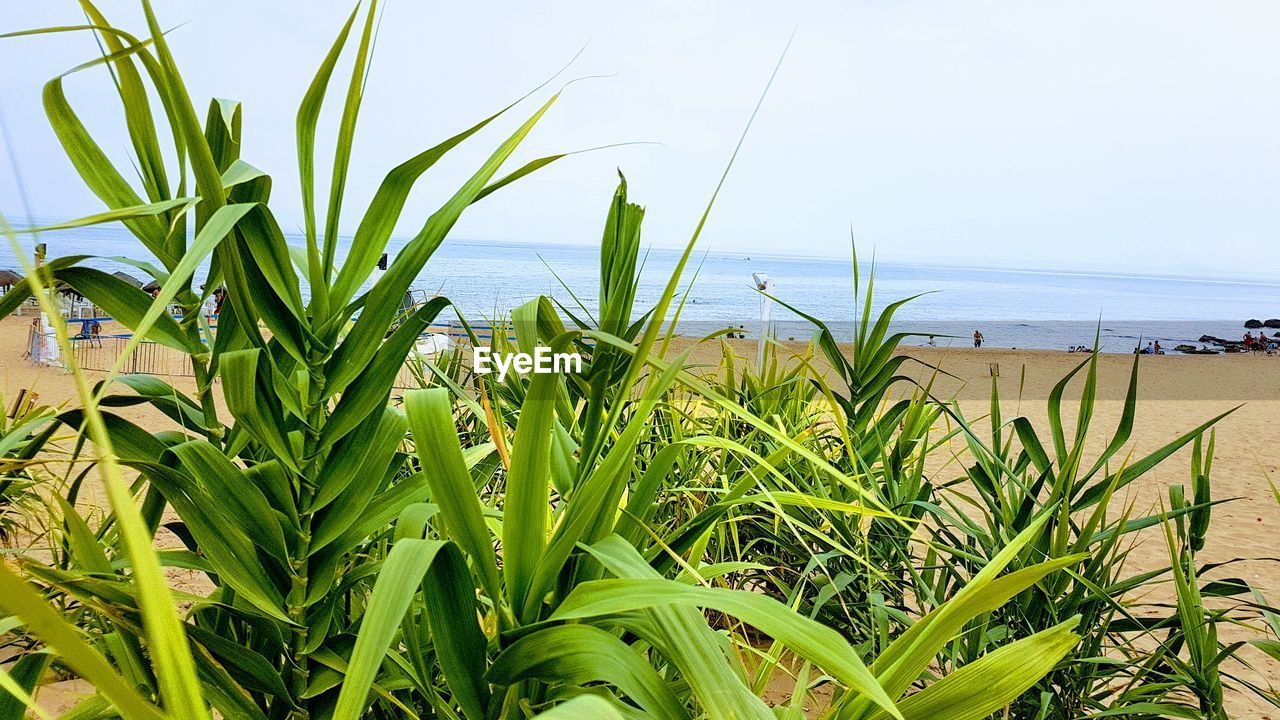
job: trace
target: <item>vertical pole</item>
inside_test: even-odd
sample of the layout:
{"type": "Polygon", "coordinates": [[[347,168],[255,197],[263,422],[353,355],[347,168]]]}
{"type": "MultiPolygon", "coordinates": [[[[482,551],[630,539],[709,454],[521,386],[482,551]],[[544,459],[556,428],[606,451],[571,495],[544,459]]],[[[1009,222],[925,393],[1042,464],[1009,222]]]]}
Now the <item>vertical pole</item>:
{"type": "MultiPolygon", "coordinates": [[[[42,309],[40,315],[40,352],[38,358],[33,358],[40,364],[50,366],[60,364],[59,351],[56,334],[51,322],[63,321],[61,317],[53,321],[42,309]]],[[[34,264],[35,272],[40,273],[45,260],[46,246],[43,242],[35,246],[34,264]]],[[[51,285],[45,289],[46,295],[51,301],[55,299],[54,289],[51,285]]]]}
{"type": "Polygon", "coordinates": [[[772,300],[769,296],[773,291],[774,284],[765,273],[752,273],[756,288],[760,293],[760,331],[758,343],[757,362],[757,372],[764,372],[765,349],[769,331],[772,304],[772,300]]]}

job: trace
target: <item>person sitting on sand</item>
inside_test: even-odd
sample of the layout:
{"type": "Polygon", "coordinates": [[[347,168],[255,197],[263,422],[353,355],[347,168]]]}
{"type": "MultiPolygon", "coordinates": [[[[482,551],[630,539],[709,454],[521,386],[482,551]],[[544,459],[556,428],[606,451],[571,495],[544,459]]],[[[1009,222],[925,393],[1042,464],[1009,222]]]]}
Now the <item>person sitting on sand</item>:
{"type": "Polygon", "coordinates": [[[927,345],[932,348],[937,346],[935,336],[931,335],[928,338],[927,345]]]}
{"type": "Polygon", "coordinates": [[[1159,355],[1164,354],[1158,341],[1158,340],[1154,342],[1154,354],[1159,355]]]}
{"type": "Polygon", "coordinates": [[[975,348],[980,348],[984,339],[982,334],[979,330],[975,330],[973,335],[974,345],[975,348]]]}
{"type": "Polygon", "coordinates": [[[1150,340],[1148,346],[1141,351],[1144,354],[1152,355],[1156,353],[1154,349],[1153,344],[1150,340]]]}

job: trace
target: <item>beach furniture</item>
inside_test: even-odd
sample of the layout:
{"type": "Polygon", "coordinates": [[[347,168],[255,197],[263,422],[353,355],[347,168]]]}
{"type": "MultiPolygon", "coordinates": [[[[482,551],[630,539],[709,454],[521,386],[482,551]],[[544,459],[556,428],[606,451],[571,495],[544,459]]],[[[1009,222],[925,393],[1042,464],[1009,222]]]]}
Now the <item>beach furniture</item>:
{"type": "Polygon", "coordinates": [[[17,418],[24,414],[35,405],[39,398],[39,394],[28,388],[21,388],[15,398],[8,412],[8,418],[17,418]]]}
{"type": "Polygon", "coordinates": [[[446,334],[428,332],[421,335],[415,344],[415,351],[420,354],[426,356],[434,356],[453,348],[453,340],[446,334]]]}

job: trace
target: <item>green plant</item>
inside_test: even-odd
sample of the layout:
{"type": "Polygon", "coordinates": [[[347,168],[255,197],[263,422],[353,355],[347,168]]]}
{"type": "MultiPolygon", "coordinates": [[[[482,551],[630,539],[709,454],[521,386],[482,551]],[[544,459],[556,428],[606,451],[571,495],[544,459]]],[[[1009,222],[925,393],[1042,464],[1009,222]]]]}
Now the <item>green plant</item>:
{"type": "MultiPolygon", "coordinates": [[[[36,457],[47,452],[47,446],[58,426],[53,422],[55,410],[45,406],[39,406],[19,399],[0,419],[0,542],[9,543],[20,530],[24,529],[24,516],[34,515],[34,506],[40,502],[33,489],[40,481],[32,472],[43,462],[36,457]]],[[[5,404],[0,396],[0,407],[5,404]]]]}
{"type": "Polygon", "coordinates": [[[939,603],[953,591],[950,578],[959,567],[978,566],[1004,546],[1004,537],[1021,531],[1038,513],[1051,513],[1043,534],[1032,543],[1036,551],[1030,558],[1076,555],[1081,559],[1067,572],[1054,576],[974,626],[948,650],[946,662],[963,664],[982,654],[1009,632],[1025,632],[1052,626],[1067,616],[1080,616],[1081,647],[1013,706],[1012,717],[1065,718],[1106,711],[1130,717],[1157,717],[1176,710],[1166,678],[1157,680],[1148,673],[1153,657],[1148,626],[1130,596],[1155,584],[1171,570],[1166,567],[1130,574],[1124,566],[1136,534],[1169,521],[1189,522],[1192,544],[1203,545],[1210,509],[1208,462],[1202,459],[1201,436],[1225,415],[1217,416],[1138,460],[1124,455],[1134,425],[1138,388],[1138,358],[1135,354],[1121,416],[1107,444],[1099,452],[1089,448],[1096,404],[1098,355],[1095,351],[1054,386],[1047,399],[1047,441],[1027,417],[1003,418],[997,380],[992,380],[989,439],[984,441],[954,407],[948,413],[962,430],[972,461],[964,476],[943,486],[942,503],[932,507],[930,525],[938,552],[952,559],[924,575],[928,582],[918,595],[939,603]],[[1137,515],[1132,501],[1117,510],[1112,506],[1117,493],[1190,443],[1194,448],[1195,500],[1151,515],[1137,515]],[[1063,398],[1071,382],[1084,371],[1075,425],[1070,435],[1063,419],[1063,398]]]}
{"type": "MultiPolygon", "coordinates": [[[[164,284],[156,300],[72,258],[54,259],[0,302],[4,314],[31,293],[58,281],[74,287],[135,332],[129,351],[145,337],[191,354],[198,392],[193,399],[153,378],[125,378],[102,384],[87,406],[150,403],[174,419],[176,431],[151,434],[108,412],[101,414],[111,441],[97,444],[148,480],[143,510],[147,529],[154,534],[166,505],[173,507],[190,554],[167,557],[205,572],[217,588],[186,623],[207,697],[220,712],[304,716],[327,700],[307,693],[318,667],[312,657],[359,623],[361,584],[344,583],[365,561],[366,538],[393,521],[402,505],[427,493],[421,477],[401,476],[404,419],[386,406],[394,379],[415,339],[446,303],[431,302],[406,319],[395,316],[405,290],[467,206],[549,161],[543,159],[496,180],[499,168],[555,99],[555,95],[530,116],[434,215],[371,290],[359,292],[388,239],[415,181],[453,147],[493,122],[500,112],[391,170],[364,216],[350,254],[340,268],[333,266],[344,182],[373,33],[376,3],[365,14],[337,144],[325,227],[318,229],[313,189],[315,124],[334,66],[359,14],[353,11],[298,110],[298,143],[306,221],[305,271],[295,274],[293,256],[267,206],[271,177],[239,160],[240,110],[232,101],[214,101],[202,128],[151,7],[144,2],[150,37],[144,41],[108,24],[91,2],[82,3],[92,24],[33,32],[92,31],[103,40],[105,55],[81,68],[107,64],[114,72],[147,197],[143,202],[101,152],[63,97],[60,77],[46,85],[45,103],[52,125],[86,184],[110,206],[107,212],[45,230],[122,221],[161,262],[163,269],[146,266],[164,284]],[[224,282],[229,294],[215,336],[202,335],[190,275],[206,257],[213,260],[209,290],[224,282]],[[141,67],[163,105],[179,164],[175,192],[166,177],[141,67]],[[232,424],[220,422],[212,397],[212,377],[220,378],[232,424]],[[164,311],[176,299],[186,310],[180,324],[164,311]],[[188,172],[199,197],[184,197],[188,172]],[[187,223],[193,217],[194,240],[188,244],[187,223]]],[[[107,567],[85,543],[70,570],[29,567],[43,582],[83,604],[107,603],[119,609],[114,632],[137,635],[136,611],[147,604],[147,588],[134,586],[124,568],[107,567]]],[[[138,643],[124,643],[121,667],[143,667],[138,643]]],[[[59,419],[73,428],[92,415],[87,409],[64,413],[59,419]]],[[[122,521],[118,506],[110,524],[122,521]]]]}
{"type": "MultiPolygon", "coordinates": [[[[12,698],[0,719],[20,716],[50,655],[99,690],[73,711],[76,717],[291,720],[437,716],[475,720],[592,712],[623,717],[774,717],[759,688],[763,677],[797,657],[834,690],[825,718],[984,718],[1006,707],[1060,662],[1078,642],[1076,617],[1006,636],[946,675],[935,673],[939,656],[967,628],[1083,559],[1039,547],[1056,511],[1035,512],[983,562],[967,562],[949,577],[950,596],[915,614],[900,586],[913,572],[898,525],[914,528],[920,456],[937,410],[918,397],[880,409],[900,364],[885,316],[871,323],[869,299],[854,363],[840,367],[847,397],[787,371],[730,395],[668,355],[677,287],[712,206],[713,195],[654,308],[635,312],[641,211],[620,184],[606,216],[598,313],[567,326],[551,301],[541,297],[511,312],[516,347],[577,348],[588,360],[583,374],[467,378],[453,357],[419,366],[424,387],[392,405],[393,388],[416,339],[448,302],[440,298],[403,314],[403,294],[468,206],[562,156],[542,157],[499,179],[498,172],[558,96],[539,106],[426,222],[379,280],[364,288],[413,186],[443,155],[505,114],[503,110],[391,170],[365,210],[347,258],[337,266],[337,231],[376,17],[376,3],[348,18],[304,98],[296,123],[305,225],[303,248],[288,247],[269,207],[270,176],[240,160],[240,110],[232,101],[214,101],[202,126],[149,3],[145,40],[114,27],[86,0],[89,25],[35,32],[91,31],[103,40],[104,56],[85,65],[113,69],[141,177],[141,194],[107,160],[62,96],[60,78],[46,86],[46,108],[71,162],[109,210],[59,227],[121,221],[142,239],[161,267],[145,266],[163,285],[158,299],[119,285],[74,257],[53,260],[0,301],[0,314],[58,282],[77,288],[136,333],[125,355],[146,338],[189,353],[197,380],[194,397],[152,377],[114,375],[93,388],[71,362],[80,404],[56,418],[77,432],[108,490],[110,513],[100,520],[77,513],[73,493],[61,503],[61,549],[53,565],[30,557],[0,571],[0,602],[7,626],[44,644],[1,677],[12,698]],[[889,559],[903,569],[887,582],[901,607],[872,653],[779,599],[717,582],[754,565],[739,553],[710,556],[707,549],[745,506],[792,524],[813,509],[839,508],[852,562],[889,559]],[[359,38],[339,127],[324,225],[314,200],[315,120],[351,31],[359,38]],[[229,296],[216,330],[201,325],[191,275],[207,257],[229,296]],[[809,403],[819,397],[842,412],[833,444],[810,431],[809,403]],[[166,585],[164,567],[194,570],[208,578],[208,592],[176,594],[166,585]],[[111,410],[140,403],[155,407],[171,423],[151,433],[111,410]],[[165,169],[149,93],[159,98],[179,168],[165,169]],[[161,523],[184,543],[180,549],[154,549],[161,523]],[[884,523],[885,533],[859,533],[862,521],[884,523]],[[220,386],[227,411],[221,419],[213,394],[220,386]],[[174,300],[185,310],[179,323],[166,310],[174,300]]],[[[841,356],[829,336],[818,344],[833,364],[841,356]]],[[[799,682],[787,711],[803,702],[808,683],[799,682]]]]}
{"type": "MultiPolygon", "coordinates": [[[[746,574],[747,584],[762,579],[765,586],[869,648],[881,647],[905,628],[916,569],[913,536],[933,496],[933,483],[925,472],[925,460],[949,435],[930,439],[942,410],[927,396],[929,391],[898,371],[911,358],[898,352],[900,343],[911,334],[891,331],[895,311],[914,298],[898,300],[877,313],[873,308],[874,265],[868,274],[865,290],[855,250],[852,290],[860,303],[851,346],[841,347],[826,323],[782,302],[816,328],[809,352],[786,367],[771,344],[762,368],[736,367],[729,359],[722,363],[724,393],[808,443],[842,473],[841,481],[790,459],[760,480],[768,495],[750,508],[755,514],[734,520],[731,555],[752,552],[767,568],[746,574]],[[864,504],[876,509],[876,513],[848,512],[864,504]],[[895,386],[909,385],[911,394],[894,395],[895,386]]],[[[768,437],[731,424],[722,431],[763,457],[775,450],[768,437]]]]}

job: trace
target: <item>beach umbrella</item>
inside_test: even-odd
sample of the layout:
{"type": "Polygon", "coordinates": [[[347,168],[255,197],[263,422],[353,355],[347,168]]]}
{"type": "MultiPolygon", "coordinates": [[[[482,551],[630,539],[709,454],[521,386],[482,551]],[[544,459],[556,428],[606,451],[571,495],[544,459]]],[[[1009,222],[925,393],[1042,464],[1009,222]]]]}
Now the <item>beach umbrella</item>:
{"type": "Polygon", "coordinates": [[[113,276],[130,284],[138,288],[143,288],[143,282],[127,273],[120,271],[112,273],[113,276]]]}
{"type": "Polygon", "coordinates": [[[60,295],[73,297],[82,300],[85,298],[81,293],[71,286],[59,281],[53,286],[53,291],[60,295]]]}
{"type": "Polygon", "coordinates": [[[23,276],[12,270],[4,269],[0,271],[0,286],[12,286],[22,281],[23,280],[23,276]]]}
{"type": "Polygon", "coordinates": [[[156,290],[160,289],[161,286],[159,282],[155,280],[151,280],[142,287],[143,290],[149,293],[153,292],[156,290]]]}

